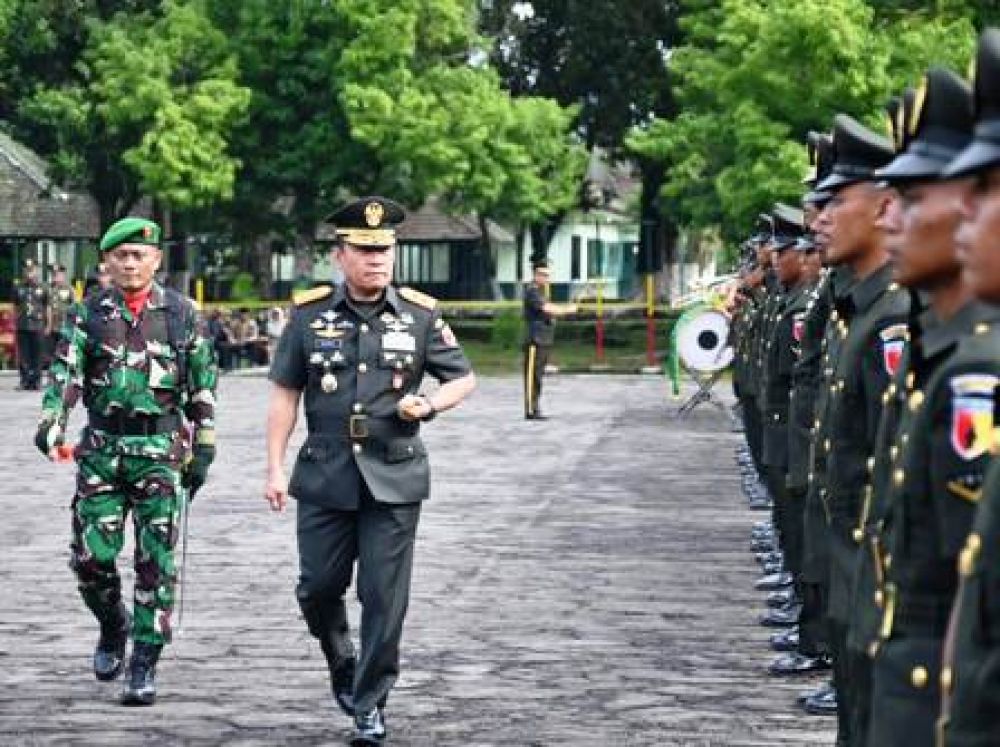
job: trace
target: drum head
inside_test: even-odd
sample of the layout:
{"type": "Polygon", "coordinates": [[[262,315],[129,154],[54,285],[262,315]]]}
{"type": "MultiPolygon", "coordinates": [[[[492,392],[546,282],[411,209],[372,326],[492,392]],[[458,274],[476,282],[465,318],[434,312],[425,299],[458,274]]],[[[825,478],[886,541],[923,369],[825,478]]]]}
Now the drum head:
{"type": "Polygon", "coordinates": [[[729,331],[729,320],[722,312],[709,309],[698,312],[687,318],[682,317],[678,322],[677,343],[677,353],[681,361],[687,368],[697,372],[711,373],[725,369],[733,362],[734,350],[728,343],[729,331]]]}

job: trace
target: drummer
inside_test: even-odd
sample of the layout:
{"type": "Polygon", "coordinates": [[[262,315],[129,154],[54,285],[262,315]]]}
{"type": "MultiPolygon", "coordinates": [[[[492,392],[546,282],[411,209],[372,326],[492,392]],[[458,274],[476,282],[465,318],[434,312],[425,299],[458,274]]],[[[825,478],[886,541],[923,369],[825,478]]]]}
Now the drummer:
{"type": "MultiPolygon", "coordinates": [[[[767,336],[762,342],[762,396],[763,434],[762,455],[765,481],[773,499],[772,518],[779,544],[784,556],[784,569],[795,578],[801,573],[802,540],[802,502],[790,500],[787,487],[789,426],[788,422],[789,396],[801,325],[795,324],[804,314],[808,300],[804,269],[804,258],[812,243],[802,240],[805,230],[802,210],[779,203],[773,211],[774,233],[772,241],[773,261],[780,294],[774,305],[774,312],[767,336]]],[[[761,624],[773,627],[785,627],[797,624],[799,606],[793,594],[787,605],[769,610],[761,620],[761,624]]]]}

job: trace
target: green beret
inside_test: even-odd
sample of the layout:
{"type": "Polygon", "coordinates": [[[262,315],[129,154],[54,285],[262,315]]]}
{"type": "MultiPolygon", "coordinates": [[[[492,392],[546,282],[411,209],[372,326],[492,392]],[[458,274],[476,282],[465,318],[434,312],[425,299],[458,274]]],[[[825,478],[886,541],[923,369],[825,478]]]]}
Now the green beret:
{"type": "Polygon", "coordinates": [[[144,218],[134,217],[126,217],[114,223],[104,234],[99,245],[99,249],[102,253],[125,243],[149,245],[159,247],[161,232],[159,225],[154,222],[144,218]]]}

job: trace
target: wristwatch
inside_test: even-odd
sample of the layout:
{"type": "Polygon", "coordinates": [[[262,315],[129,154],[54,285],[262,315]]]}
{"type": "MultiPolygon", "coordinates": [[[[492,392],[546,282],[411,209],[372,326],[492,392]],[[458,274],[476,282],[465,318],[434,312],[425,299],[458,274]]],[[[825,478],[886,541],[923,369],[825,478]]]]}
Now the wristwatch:
{"type": "Polygon", "coordinates": [[[422,422],[428,422],[434,419],[438,413],[429,397],[425,395],[421,395],[421,397],[427,404],[429,408],[429,412],[424,416],[421,419],[422,422]]]}

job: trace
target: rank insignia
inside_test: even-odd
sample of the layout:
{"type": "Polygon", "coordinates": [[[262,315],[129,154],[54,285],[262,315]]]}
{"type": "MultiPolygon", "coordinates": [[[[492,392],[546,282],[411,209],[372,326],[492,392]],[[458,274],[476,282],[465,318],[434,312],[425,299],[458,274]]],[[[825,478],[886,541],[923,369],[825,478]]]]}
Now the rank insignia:
{"type": "Polygon", "coordinates": [[[991,375],[970,374],[953,377],[949,383],[953,393],[950,437],[951,445],[958,456],[967,461],[975,459],[989,452],[993,441],[994,411],[994,397],[999,378],[991,375]]]}
{"type": "Polygon", "coordinates": [[[898,324],[886,328],[879,333],[882,344],[882,358],[885,369],[890,376],[894,376],[898,370],[901,362],[908,331],[905,324],[898,324]]]}

